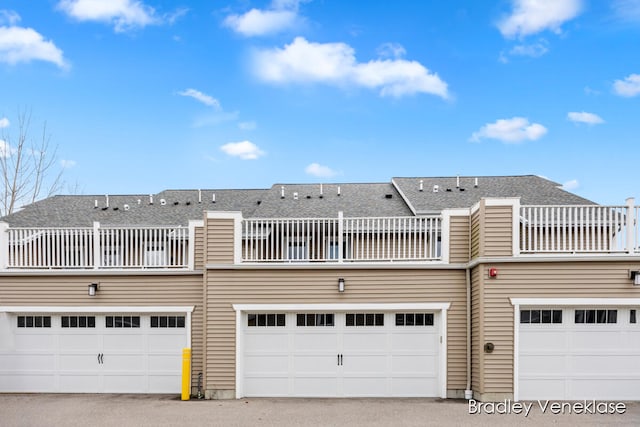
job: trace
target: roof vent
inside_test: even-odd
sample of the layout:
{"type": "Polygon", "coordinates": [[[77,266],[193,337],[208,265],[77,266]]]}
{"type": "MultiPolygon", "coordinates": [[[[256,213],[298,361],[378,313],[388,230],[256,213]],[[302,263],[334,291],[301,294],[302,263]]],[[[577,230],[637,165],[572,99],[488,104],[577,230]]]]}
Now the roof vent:
{"type": "Polygon", "coordinates": [[[312,196],[308,195],[307,194],[306,199],[311,199],[311,197],[312,196]]]}
{"type": "Polygon", "coordinates": [[[457,175],[456,180],[456,188],[460,188],[460,177],[461,176],[457,175]]]}
{"type": "Polygon", "coordinates": [[[476,187],[477,189],[478,185],[478,179],[476,176],[474,183],[474,187],[476,187]]]}
{"type": "Polygon", "coordinates": [[[106,203],[105,201],[105,205],[108,209],[109,205],[109,196],[107,195],[105,195],[106,203]]]}
{"type": "Polygon", "coordinates": [[[323,184],[320,184],[320,197],[324,196],[323,195],[323,184]]]}
{"type": "Polygon", "coordinates": [[[118,211],[119,209],[117,206],[113,208],[114,211],[118,211]]]}
{"type": "Polygon", "coordinates": [[[212,203],[216,203],[216,196],[214,192],[212,195],[212,203]]]}
{"type": "Polygon", "coordinates": [[[465,188],[459,188],[460,193],[461,192],[464,192],[465,190],[465,188]]]}
{"type": "Polygon", "coordinates": [[[385,197],[386,199],[390,199],[394,196],[391,194],[386,194],[385,197]]]}
{"type": "Polygon", "coordinates": [[[296,192],[294,192],[293,195],[294,200],[298,200],[298,193],[296,192]]]}
{"type": "Polygon", "coordinates": [[[192,202],[188,201],[185,203],[187,206],[191,205],[191,203],[192,202]]]}
{"type": "Polygon", "coordinates": [[[98,208],[98,201],[99,200],[95,199],[94,204],[94,209],[97,208],[98,208]]]}
{"type": "Polygon", "coordinates": [[[425,181],[421,180],[419,182],[419,191],[422,192],[424,188],[424,182],[425,181]]]}
{"type": "Polygon", "coordinates": [[[152,205],[154,204],[153,200],[153,196],[151,193],[149,196],[149,204],[152,205]]]}
{"type": "Polygon", "coordinates": [[[341,189],[339,185],[337,188],[337,196],[340,196],[341,194],[341,189]]]}
{"type": "Polygon", "coordinates": [[[160,200],[160,204],[161,206],[165,206],[166,204],[166,200],[162,198],[160,200]]]}
{"type": "Polygon", "coordinates": [[[446,192],[450,192],[453,190],[451,188],[447,188],[446,191],[446,192]]]}
{"type": "Polygon", "coordinates": [[[128,204],[124,204],[123,209],[124,207],[124,211],[128,211],[130,210],[130,206],[128,204]]]}
{"type": "Polygon", "coordinates": [[[433,193],[438,193],[439,191],[439,185],[434,185],[433,188],[433,193]]]}
{"type": "Polygon", "coordinates": [[[260,205],[261,204],[261,200],[258,200],[257,203],[257,205],[260,205]]]}
{"type": "Polygon", "coordinates": [[[198,191],[198,203],[202,203],[202,193],[200,189],[198,191]]]}
{"type": "Polygon", "coordinates": [[[285,197],[285,187],[283,186],[281,186],[281,199],[284,199],[285,197]]]}
{"type": "Polygon", "coordinates": [[[137,204],[140,205],[141,203],[141,199],[137,199],[137,204]]]}
{"type": "Polygon", "coordinates": [[[176,205],[179,205],[179,201],[176,201],[172,204],[176,205]]]}

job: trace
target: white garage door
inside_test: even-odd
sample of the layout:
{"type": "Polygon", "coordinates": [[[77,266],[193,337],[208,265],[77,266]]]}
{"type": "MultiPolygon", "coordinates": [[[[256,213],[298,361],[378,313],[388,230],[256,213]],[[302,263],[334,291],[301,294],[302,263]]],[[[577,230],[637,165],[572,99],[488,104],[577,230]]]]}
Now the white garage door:
{"type": "Polygon", "coordinates": [[[440,396],[440,348],[440,313],[427,311],[395,312],[370,311],[366,312],[285,312],[275,313],[247,312],[241,316],[243,336],[243,396],[291,396],[320,397],[365,396],[440,396]]]}
{"type": "Polygon", "coordinates": [[[585,399],[628,400],[640,400],[640,328],[637,309],[625,307],[592,307],[541,307],[520,307],[518,365],[519,398],[524,400],[541,399],[580,400],[585,399]]]}
{"type": "Polygon", "coordinates": [[[67,314],[27,313],[11,313],[5,319],[4,343],[0,348],[0,392],[141,393],[168,393],[181,392],[181,376],[182,348],[187,346],[187,335],[184,315],[168,314],[109,314],[71,313],[67,314]]]}

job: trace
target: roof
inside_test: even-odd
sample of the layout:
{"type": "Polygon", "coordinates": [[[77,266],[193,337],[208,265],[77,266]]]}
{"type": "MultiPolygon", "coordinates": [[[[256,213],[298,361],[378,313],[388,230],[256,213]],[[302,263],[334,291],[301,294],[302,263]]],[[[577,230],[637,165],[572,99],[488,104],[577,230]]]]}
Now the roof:
{"type": "Polygon", "coordinates": [[[521,205],[591,205],[596,203],[562,189],[560,184],[535,175],[519,176],[446,177],[433,177],[393,178],[392,182],[401,193],[413,212],[417,214],[433,213],[449,208],[468,208],[479,202],[481,198],[490,197],[520,197],[521,205]],[[422,191],[419,190],[422,182],[422,191]]]}
{"type": "Polygon", "coordinates": [[[203,219],[205,211],[240,211],[244,218],[336,218],[340,211],[347,217],[393,217],[436,213],[446,208],[470,208],[483,197],[521,197],[521,204],[554,205],[594,204],[593,202],[561,189],[559,184],[537,176],[522,176],[478,177],[476,186],[475,177],[459,177],[459,188],[457,177],[393,178],[390,183],[298,184],[275,184],[270,189],[166,190],[154,195],[58,195],[28,205],[19,211],[0,219],[14,227],[91,227],[95,220],[103,225],[127,225],[138,226],[187,225],[189,221],[203,219]],[[432,191],[437,184],[438,192],[432,191]]]}

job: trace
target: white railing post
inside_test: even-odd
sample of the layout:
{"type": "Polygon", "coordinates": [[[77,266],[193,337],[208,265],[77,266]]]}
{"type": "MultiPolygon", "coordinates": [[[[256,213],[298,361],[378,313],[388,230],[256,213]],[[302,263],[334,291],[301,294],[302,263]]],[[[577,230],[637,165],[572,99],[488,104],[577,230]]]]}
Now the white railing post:
{"type": "Polygon", "coordinates": [[[93,222],[93,269],[99,269],[101,262],[101,258],[100,235],[100,223],[96,221],[97,222],[93,222]]]}
{"type": "Polygon", "coordinates": [[[343,249],[344,235],[343,237],[344,231],[344,223],[343,212],[339,210],[338,215],[338,262],[342,264],[344,257],[343,249]]]}
{"type": "Polygon", "coordinates": [[[8,269],[8,257],[9,245],[8,232],[9,224],[5,222],[0,222],[0,270],[8,269]]]}
{"type": "Polygon", "coordinates": [[[635,246],[639,243],[635,241],[635,226],[637,219],[635,216],[635,199],[631,197],[626,199],[626,247],[625,249],[627,253],[632,254],[635,250],[635,246]]]}

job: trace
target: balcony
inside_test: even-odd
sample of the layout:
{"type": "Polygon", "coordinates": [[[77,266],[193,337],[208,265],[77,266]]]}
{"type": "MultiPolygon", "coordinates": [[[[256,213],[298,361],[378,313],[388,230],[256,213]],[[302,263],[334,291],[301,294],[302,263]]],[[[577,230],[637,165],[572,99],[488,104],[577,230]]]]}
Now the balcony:
{"type": "Polygon", "coordinates": [[[343,218],[340,214],[338,218],[290,219],[243,219],[242,262],[260,263],[329,262],[351,262],[436,261],[441,260],[441,236],[442,218],[434,217],[343,218]]]}
{"type": "Polygon", "coordinates": [[[96,222],[93,227],[81,228],[35,228],[23,227],[6,229],[6,267],[10,269],[183,269],[188,268],[189,227],[102,227],[96,222]]]}
{"type": "Polygon", "coordinates": [[[640,255],[640,227],[638,221],[640,210],[640,206],[634,206],[632,202],[624,206],[599,206],[595,205],[573,206],[520,206],[520,254],[623,254],[640,255]]]}

